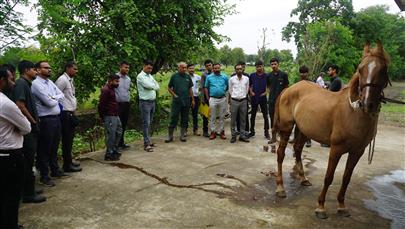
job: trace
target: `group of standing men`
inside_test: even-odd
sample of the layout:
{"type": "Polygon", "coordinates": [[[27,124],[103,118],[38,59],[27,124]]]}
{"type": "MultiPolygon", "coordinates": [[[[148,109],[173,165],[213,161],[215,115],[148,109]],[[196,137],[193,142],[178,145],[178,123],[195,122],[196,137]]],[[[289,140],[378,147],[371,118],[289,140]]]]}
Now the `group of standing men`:
{"type": "Polygon", "coordinates": [[[77,106],[73,79],[77,72],[77,65],[73,62],[67,62],[63,73],[55,83],[50,80],[51,68],[47,61],[41,61],[35,64],[29,61],[24,60],[18,63],[19,79],[15,81],[15,69],[9,66],[0,68],[0,171],[1,192],[0,228],[18,228],[18,212],[20,199],[25,203],[38,203],[46,201],[43,190],[35,188],[35,176],[33,170],[34,162],[40,174],[39,182],[45,186],[51,187],[56,185],[51,178],[60,178],[69,176],[65,173],[78,172],[82,170],[80,165],[72,161],[72,146],[77,119],[75,113],[77,106]],[[58,166],[57,153],[61,137],[62,139],[63,170],[58,166]]]}

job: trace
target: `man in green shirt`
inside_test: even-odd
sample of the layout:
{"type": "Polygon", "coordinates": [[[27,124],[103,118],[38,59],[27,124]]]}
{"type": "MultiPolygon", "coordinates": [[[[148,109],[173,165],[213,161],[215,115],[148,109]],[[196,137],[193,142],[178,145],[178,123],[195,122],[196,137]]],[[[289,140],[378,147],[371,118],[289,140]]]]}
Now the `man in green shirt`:
{"type": "Polygon", "coordinates": [[[152,77],[151,73],[153,69],[153,65],[152,61],[148,60],[144,62],[143,69],[137,76],[137,86],[139,98],[139,105],[142,117],[144,145],[144,150],[148,152],[153,152],[154,144],[150,141],[151,124],[153,120],[153,115],[155,111],[155,107],[156,93],[160,88],[158,82],[152,77]]]}
{"type": "Polygon", "coordinates": [[[173,96],[170,119],[168,134],[168,139],[164,142],[168,143],[173,141],[173,133],[178,121],[180,114],[181,118],[181,129],[180,140],[185,143],[186,139],[186,133],[188,125],[188,121],[190,106],[190,100],[194,108],[195,103],[193,95],[192,87],[193,85],[191,77],[186,73],[187,65],[185,62],[179,62],[178,65],[178,72],[172,75],[168,85],[168,89],[169,93],[173,96]]]}

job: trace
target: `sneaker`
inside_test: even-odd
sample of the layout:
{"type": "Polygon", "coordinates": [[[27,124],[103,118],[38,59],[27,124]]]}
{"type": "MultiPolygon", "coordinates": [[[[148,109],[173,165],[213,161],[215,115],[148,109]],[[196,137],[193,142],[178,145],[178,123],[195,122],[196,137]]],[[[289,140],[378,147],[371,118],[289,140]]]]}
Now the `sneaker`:
{"type": "Polygon", "coordinates": [[[250,132],[249,134],[249,138],[255,136],[255,132],[250,132]]]}
{"type": "Polygon", "coordinates": [[[193,133],[193,135],[197,136],[201,136],[200,132],[199,134],[198,131],[199,130],[194,130],[193,133]]]}
{"type": "Polygon", "coordinates": [[[236,141],[236,136],[232,136],[232,139],[231,137],[230,143],[235,143],[236,141]]]}
{"type": "Polygon", "coordinates": [[[239,141],[246,142],[246,143],[250,142],[247,138],[241,137],[239,137],[239,141]]]}
{"type": "Polygon", "coordinates": [[[56,185],[55,184],[49,177],[44,177],[46,178],[40,178],[39,183],[43,185],[48,187],[52,187],[56,185]]]}

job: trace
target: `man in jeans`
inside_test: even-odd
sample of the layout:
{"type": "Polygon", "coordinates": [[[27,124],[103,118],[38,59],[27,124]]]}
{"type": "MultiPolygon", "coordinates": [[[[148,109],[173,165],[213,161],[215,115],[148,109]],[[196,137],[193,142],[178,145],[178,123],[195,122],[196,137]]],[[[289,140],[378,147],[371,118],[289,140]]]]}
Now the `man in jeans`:
{"type": "Polygon", "coordinates": [[[107,83],[101,90],[98,108],[99,115],[103,122],[105,130],[106,140],[106,147],[107,147],[105,155],[104,160],[109,161],[115,161],[119,160],[121,154],[118,151],[118,145],[122,132],[122,127],[121,122],[119,116],[119,110],[118,103],[115,96],[115,90],[119,84],[119,79],[120,79],[118,75],[113,74],[109,75],[107,83]]]}
{"type": "Polygon", "coordinates": [[[225,96],[228,89],[228,77],[224,74],[221,73],[221,66],[218,62],[213,65],[213,73],[206,78],[205,85],[205,94],[209,101],[209,106],[211,111],[210,118],[211,126],[210,124],[211,129],[211,133],[209,139],[212,140],[216,138],[217,127],[216,124],[216,118],[219,117],[219,121],[218,125],[221,139],[226,139],[225,135],[224,126],[224,118],[226,113],[227,107],[227,100],[225,96]]]}
{"type": "MultiPolygon", "coordinates": [[[[243,68],[241,64],[236,64],[235,69],[236,75],[232,76],[229,81],[229,98],[228,100],[231,106],[230,111],[231,109],[231,131],[232,137],[230,142],[232,143],[236,142],[237,130],[237,126],[236,121],[239,116],[239,118],[241,127],[245,127],[246,123],[247,105],[247,94],[249,90],[249,78],[243,74],[243,68]]],[[[239,140],[245,142],[250,142],[247,139],[245,128],[241,128],[240,133],[239,140]]]]}
{"type": "Polygon", "coordinates": [[[79,164],[72,162],[72,147],[75,134],[75,129],[78,124],[77,117],[76,118],[75,113],[77,106],[77,101],[75,95],[74,77],[75,77],[78,70],[76,63],[72,61],[68,61],[65,65],[65,71],[58,79],[55,83],[59,89],[63,92],[65,98],[61,102],[63,107],[62,114],[62,146],[63,164],[63,168],[64,172],[80,172],[82,169],[79,164]]]}
{"type": "Polygon", "coordinates": [[[153,65],[152,61],[148,60],[143,63],[143,70],[138,74],[137,79],[137,85],[139,100],[139,107],[141,112],[143,133],[144,145],[144,150],[148,152],[153,152],[154,143],[152,143],[150,138],[151,126],[153,119],[153,115],[155,111],[156,102],[155,104],[156,97],[156,93],[160,88],[158,83],[151,74],[153,69],[153,65]]]}
{"type": "Polygon", "coordinates": [[[31,124],[31,132],[25,135],[24,138],[22,152],[24,156],[25,164],[23,202],[26,203],[40,203],[47,200],[44,196],[37,194],[35,187],[35,176],[33,172],[33,168],[35,157],[37,150],[37,145],[39,129],[38,128],[39,121],[37,112],[31,91],[31,86],[32,82],[36,77],[36,72],[34,64],[29,61],[23,60],[18,65],[18,69],[21,77],[16,82],[12,94],[12,98],[18,107],[31,124]]]}
{"type": "Polygon", "coordinates": [[[19,228],[18,223],[18,212],[21,195],[23,190],[24,176],[24,156],[21,150],[23,146],[23,135],[28,134],[31,130],[30,123],[20,110],[4,93],[11,90],[12,80],[11,82],[12,74],[4,67],[0,69],[0,188],[0,228],[19,228]]]}
{"type": "Polygon", "coordinates": [[[119,86],[115,89],[116,98],[118,103],[119,111],[119,115],[122,126],[122,134],[120,138],[120,141],[118,145],[119,148],[126,149],[130,147],[130,146],[125,144],[124,141],[124,136],[129,116],[130,108],[130,94],[131,80],[128,74],[130,66],[128,62],[124,61],[120,62],[119,71],[117,74],[120,78],[119,86]]]}

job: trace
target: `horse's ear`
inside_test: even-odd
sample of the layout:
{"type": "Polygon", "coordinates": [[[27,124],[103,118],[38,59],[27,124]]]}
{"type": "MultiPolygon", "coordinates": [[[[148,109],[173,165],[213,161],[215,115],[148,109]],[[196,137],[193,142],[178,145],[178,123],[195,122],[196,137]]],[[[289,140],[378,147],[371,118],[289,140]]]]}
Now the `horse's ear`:
{"type": "Polygon", "coordinates": [[[384,53],[383,45],[382,44],[381,40],[377,40],[377,52],[381,54],[384,53]]]}
{"type": "Polygon", "coordinates": [[[370,42],[367,40],[364,47],[363,53],[363,57],[369,54],[370,52],[370,42]]]}

